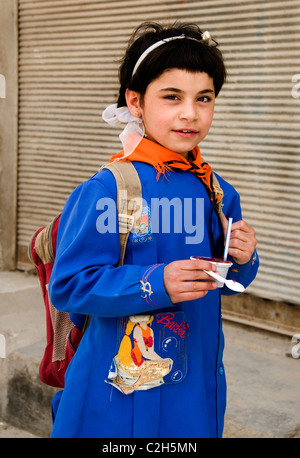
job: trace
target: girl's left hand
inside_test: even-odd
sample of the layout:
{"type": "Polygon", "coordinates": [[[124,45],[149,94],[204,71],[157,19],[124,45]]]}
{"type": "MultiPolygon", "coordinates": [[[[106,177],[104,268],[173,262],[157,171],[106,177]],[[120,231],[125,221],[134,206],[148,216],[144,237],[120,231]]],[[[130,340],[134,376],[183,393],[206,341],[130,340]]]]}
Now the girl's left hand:
{"type": "MultiPolygon", "coordinates": [[[[250,260],[253,253],[256,247],[257,241],[254,229],[247,223],[243,220],[233,223],[232,226],[230,239],[228,253],[237,264],[246,264],[250,260]]],[[[224,237],[226,237],[226,234],[228,222],[227,218],[223,214],[222,221],[223,229],[224,233],[224,237]]]]}

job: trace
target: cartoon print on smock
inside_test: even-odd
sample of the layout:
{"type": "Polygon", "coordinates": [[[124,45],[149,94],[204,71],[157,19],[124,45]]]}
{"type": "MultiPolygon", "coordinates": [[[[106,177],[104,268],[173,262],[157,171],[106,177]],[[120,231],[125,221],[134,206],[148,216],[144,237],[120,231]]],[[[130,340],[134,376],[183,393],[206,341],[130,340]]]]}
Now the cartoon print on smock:
{"type": "Polygon", "coordinates": [[[138,390],[147,390],[161,385],[165,383],[178,383],[184,380],[186,373],[186,338],[188,334],[188,326],[183,312],[167,312],[154,315],[137,315],[119,318],[119,332],[118,351],[112,362],[106,382],[111,384],[126,395],[138,390]]]}

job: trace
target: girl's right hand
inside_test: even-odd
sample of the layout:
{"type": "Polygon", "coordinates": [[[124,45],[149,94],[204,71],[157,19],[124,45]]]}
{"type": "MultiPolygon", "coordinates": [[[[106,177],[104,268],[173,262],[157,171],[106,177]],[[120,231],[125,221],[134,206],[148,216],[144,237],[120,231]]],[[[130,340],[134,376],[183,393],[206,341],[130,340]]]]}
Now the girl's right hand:
{"type": "Polygon", "coordinates": [[[166,291],[170,298],[173,304],[184,301],[188,301],[198,299],[203,297],[207,294],[209,290],[213,290],[217,288],[217,283],[211,279],[211,277],[202,270],[206,270],[217,271],[216,266],[208,262],[199,260],[182,260],[178,261],[174,261],[164,267],[164,282],[166,291]]]}

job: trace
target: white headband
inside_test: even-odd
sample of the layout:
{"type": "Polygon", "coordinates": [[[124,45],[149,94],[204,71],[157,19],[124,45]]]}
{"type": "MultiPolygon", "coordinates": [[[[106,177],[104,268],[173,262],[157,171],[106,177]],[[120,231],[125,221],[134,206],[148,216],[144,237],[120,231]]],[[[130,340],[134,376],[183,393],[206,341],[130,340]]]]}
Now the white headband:
{"type": "MultiPolygon", "coordinates": [[[[148,54],[158,47],[166,43],[177,39],[181,39],[185,38],[190,39],[195,41],[199,41],[197,39],[183,34],[183,35],[178,36],[168,37],[157,42],[147,48],[141,55],[137,61],[133,70],[132,75],[133,77],[142,62],[147,56],[148,54]]],[[[210,33],[206,30],[202,35],[202,40],[206,42],[207,42],[208,45],[211,45],[212,41],[210,33]]]]}

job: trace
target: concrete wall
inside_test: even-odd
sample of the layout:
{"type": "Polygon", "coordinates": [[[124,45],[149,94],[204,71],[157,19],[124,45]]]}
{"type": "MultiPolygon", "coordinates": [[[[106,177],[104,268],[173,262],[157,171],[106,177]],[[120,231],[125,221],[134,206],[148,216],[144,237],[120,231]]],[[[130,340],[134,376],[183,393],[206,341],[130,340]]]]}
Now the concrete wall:
{"type": "Polygon", "coordinates": [[[16,241],[17,170],[17,133],[18,111],[18,38],[17,15],[17,0],[0,0],[0,115],[0,270],[11,270],[15,268],[16,241]]]}

